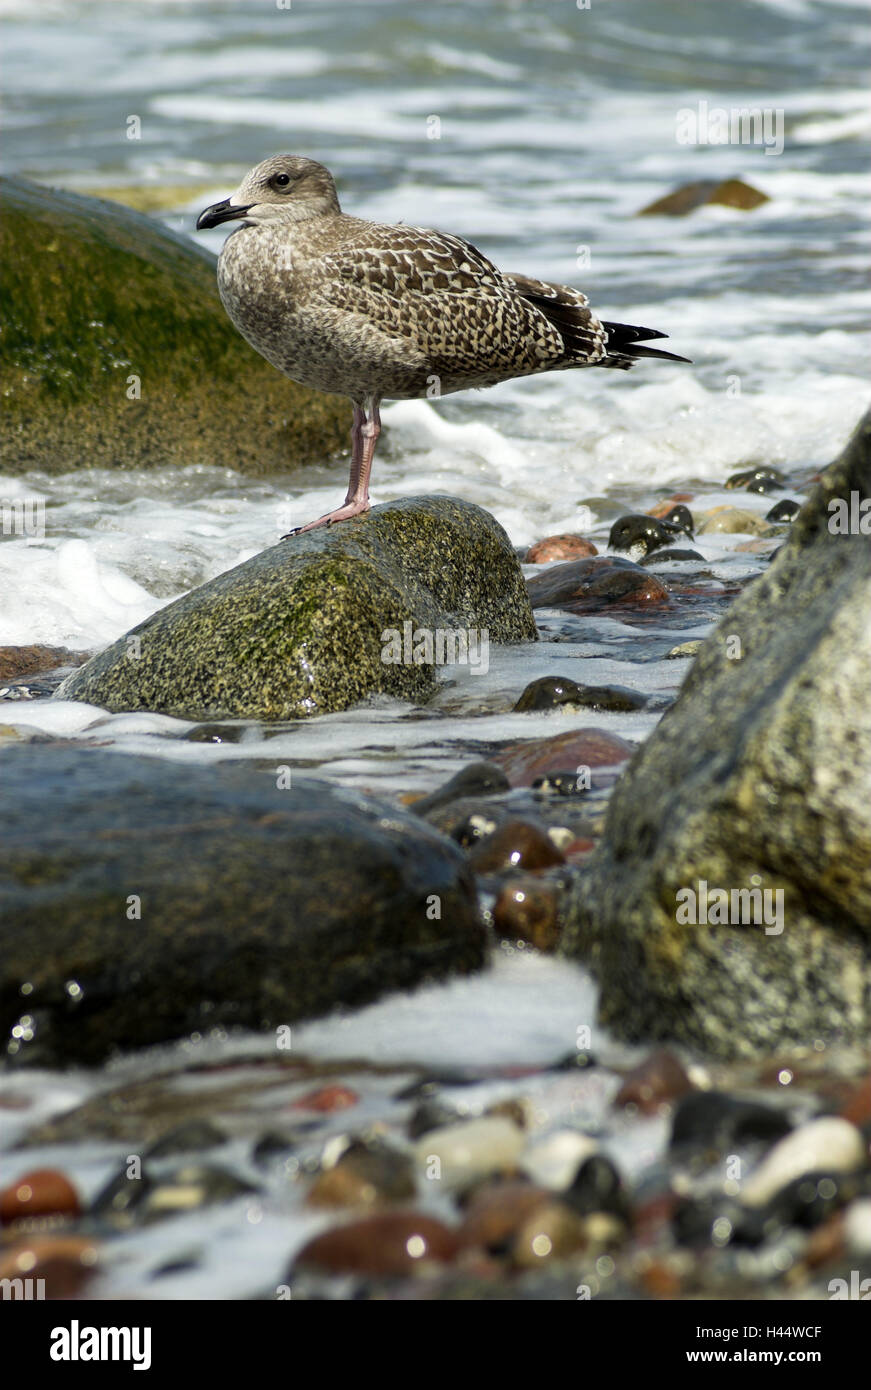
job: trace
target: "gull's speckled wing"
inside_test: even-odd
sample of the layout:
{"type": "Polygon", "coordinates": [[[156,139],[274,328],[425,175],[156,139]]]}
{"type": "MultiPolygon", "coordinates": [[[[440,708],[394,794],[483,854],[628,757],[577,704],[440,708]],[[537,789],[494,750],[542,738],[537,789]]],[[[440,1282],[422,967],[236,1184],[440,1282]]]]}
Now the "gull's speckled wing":
{"type": "Polygon", "coordinates": [[[574,351],[545,308],[521,284],[544,291],[552,287],[503,274],[472,244],[449,234],[411,227],[364,224],[365,236],[351,238],[321,257],[317,264],[318,293],[332,306],[362,317],[381,333],[404,339],[425,357],[432,371],[448,379],[465,378],[471,383],[495,375],[517,376],[555,368],[574,356],[574,351]]]}

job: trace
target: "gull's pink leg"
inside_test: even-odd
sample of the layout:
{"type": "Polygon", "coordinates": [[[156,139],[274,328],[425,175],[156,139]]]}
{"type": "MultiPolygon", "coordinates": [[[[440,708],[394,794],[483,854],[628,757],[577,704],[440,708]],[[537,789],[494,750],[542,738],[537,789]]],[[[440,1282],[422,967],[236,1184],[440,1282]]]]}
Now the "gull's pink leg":
{"type": "Polygon", "coordinates": [[[352,455],[348,491],[343,506],[309,523],[290,532],[289,537],[357,516],[369,509],[368,487],[375,448],[381,427],[378,398],[370,397],[367,403],[369,410],[365,411],[355,404],[352,431],[352,455]]]}

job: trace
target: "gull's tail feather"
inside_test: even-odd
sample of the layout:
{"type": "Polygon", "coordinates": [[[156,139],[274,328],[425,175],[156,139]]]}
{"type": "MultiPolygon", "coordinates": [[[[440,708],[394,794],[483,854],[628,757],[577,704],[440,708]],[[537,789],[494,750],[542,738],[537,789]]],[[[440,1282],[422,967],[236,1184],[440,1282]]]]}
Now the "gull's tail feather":
{"type": "Polygon", "coordinates": [[[688,363],[690,359],[656,348],[644,346],[642,340],[666,338],[666,333],[639,326],[622,324],[603,321],[602,326],[607,334],[607,345],[608,355],[598,366],[628,370],[639,358],[656,358],[675,362],[688,363]]]}

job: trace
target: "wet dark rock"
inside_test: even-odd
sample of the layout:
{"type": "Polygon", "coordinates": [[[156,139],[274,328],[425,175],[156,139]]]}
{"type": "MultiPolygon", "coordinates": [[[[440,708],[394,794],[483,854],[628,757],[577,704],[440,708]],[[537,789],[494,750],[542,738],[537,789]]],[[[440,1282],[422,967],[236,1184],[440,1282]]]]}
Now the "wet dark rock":
{"type": "Polygon", "coordinates": [[[644,567],[650,567],[671,562],[681,563],[690,562],[698,562],[705,563],[704,557],[698,552],[689,548],[676,548],[668,547],[662,550],[657,550],[640,562],[644,567]]]}
{"type": "Polygon", "coordinates": [[[341,710],[376,693],[422,702],[435,693],[440,662],[463,655],[463,643],[478,642],[485,628],[492,643],[535,639],[536,631],[518,561],[502,527],[483,509],[449,497],[407,498],[380,506],[344,524],[291,537],[163,607],[69,677],[57,693],[63,698],[87,701],[113,711],[148,709],[182,717],[211,720],[229,717],[283,719],[341,710]]]}
{"type": "Polygon", "coordinates": [[[673,543],[680,532],[684,532],[686,527],[670,524],[666,519],[658,519],[645,514],[629,514],[620,518],[612,525],[609,535],[609,548],[630,554],[633,560],[638,560],[663,547],[673,543]]]}
{"type": "Polygon", "coordinates": [[[525,556],[525,562],[538,564],[555,561],[564,561],[598,555],[598,549],[593,543],[580,535],[572,534],[561,534],[548,537],[536,542],[530,547],[525,556]]]}
{"type": "Polygon", "coordinates": [[[462,852],[422,821],[387,804],[306,781],[281,791],[275,777],[241,763],[179,770],[168,761],[90,749],[14,745],[0,751],[0,776],[9,808],[0,842],[0,1018],[10,1057],[52,1065],[100,1061],[113,1051],[161,1042],[213,1028],[237,1026],[272,1029],[340,1007],[359,1005],[394,990],[482,966],[488,937],[478,913],[473,882],[462,852]]]}
{"type": "Polygon", "coordinates": [[[494,874],[512,870],[534,871],[565,862],[565,858],[542,828],[521,820],[507,820],[477,845],[469,855],[469,864],[477,874],[494,874]]]}
{"type": "Polygon", "coordinates": [[[131,1177],[125,1168],[96,1195],[90,1210],[91,1216],[120,1229],[128,1229],[199,1210],[208,1206],[229,1201],[246,1194],[255,1194],[259,1189],[224,1168],[214,1165],[191,1163],[157,1175],[142,1168],[140,1177],[131,1177]]]}
{"type": "Polygon", "coordinates": [[[774,467],[766,466],[758,466],[734,473],[726,480],[725,487],[729,489],[739,489],[755,492],[764,492],[770,490],[764,485],[769,484],[776,485],[773,490],[781,490],[787,485],[786,480],[782,472],[774,467]]]}
{"type": "Polygon", "coordinates": [[[706,204],[718,204],[741,210],[752,210],[768,201],[768,196],[739,179],[731,178],[724,180],[700,180],[683,185],[641,209],[638,215],[683,216],[706,204]]]}
{"type": "Polygon", "coordinates": [[[871,649],[867,616],[871,602],[871,547],[866,536],[832,534],[830,503],[871,494],[871,415],[867,416],[796,518],[775,560],[737,599],[698,653],[678,696],[613,792],[602,841],[586,863],[582,882],[571,895],[563,949],[591,963],[601,983],[600,1021],[624,1039],[674,1041],[724,1057],[755,1056],[813,1042],[866,1045],[871,1032],[871,786],[871,649]],[[723,894],[733,921],[722,921],[723,894]],[[720,910],[711,906],[708,889],[719,898],[720,910]]]}
{"type": "Polygon", "coordinates": [[[573,1181],[564,1194],[564,1200],[580,1215],[603,1212],[616,1216],[621,1220],[628,1220],[629,1204],[619,1171],[609,1158],[601,1154],[593,1154],[582,1162],[573,1181]]]}
{"type": "Polygon", "coordinates": [[[601,556],[591,559],[580,560],[557,566],[526,581],[532,608],[557,608],[576,613],[596,613],[624,605],[647,605],[667,601],[668,591],[662,583],[632,561],[619,556],[601,556]]]}
{"type": "Polygon", "coordinates": [[[776,503],[765,516],[765,520],[770,523],[790,522],[800,510],[800,504],[794,500],[786,498],[776,503]]]}
{"type": "Polygon", "coordinates": [[[679,1101],[672,1121],[671,1147],[724,1152],[749,1143],[773,1144],[793,1129],[792,1123],[783,1109],[737,1098],[715,1091],[693,1091],[679,1101]]]}
{"type": "Polygon", "coordinates": [[[457,1122],[460,1117],[455,1107],[440,1098],[434,1091],[432,1095],[427,1096],[417,1105],[409,1118],[406,1131],[409,1139],[417,1140],[427,1133],[437,1130],[457,1122]]]}
{"type": "Polygon", "coordinates": [[[602,711],[627,712],[645,708],[648,702],[647,697],[626,687],[618,686],[593,686],[580,684],[567,677],[542,677],[530,683],[524,690],[513,708],[515,712],[545,711],[562,707],[577,708],[589,708],[602,711]]]}
{"type": "Polygon", "coordinates": [[[143,1157],[151,1159],[163,1158],[181,1154],[207,1151],[224,1143],[226,1137],[219,1128],[207,1119],[195,1119],[183,1123],[168,1131],[148,1147],[143,1157]]]}
{"type": "Polygon", "coordinates": [[[5,271],[0,310],[5,327],[0,355],[4,389],[0,404],[5,472],[37,468],[55,474],[78,468],[218,464],[249,474],[283,472],[322,460],[346,447],[351,415],[348,401],[301,387],[277,373],[234,331],[217,293],[214,256],[155,220],[106,201],[44,187],[20,178],[3,178],[0,202],[0,241],[5,271]]]}
{"type": "Polygon", "coordinates": [[[504,772],[495,763],[477,762],[463,768],[446,783],[433,792],[410,803],[409,807],[414,813],[425,816],[430,812],[451,804],[465,797],[485,797],[509,790],[510,784],[504,772]]]}
{"type": "Polygon", "coordinates": [[[678,503],[673,506],[660,518],[663,522],[668,523],[685,532],[692,539],[694,532],[694,520],[690,510],[684,503],[678,503]]]}

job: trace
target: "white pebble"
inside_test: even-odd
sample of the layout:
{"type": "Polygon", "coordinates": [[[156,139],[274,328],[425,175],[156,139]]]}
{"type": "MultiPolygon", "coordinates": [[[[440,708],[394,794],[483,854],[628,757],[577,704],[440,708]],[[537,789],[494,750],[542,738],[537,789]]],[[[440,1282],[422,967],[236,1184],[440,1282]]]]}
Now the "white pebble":
{"type": "Polygon", "coordinates": [[[578,1131],[565,1129],[553,1132],[536,1140],[525,1149],[520,1161],[520,1167],[535,1183],[553,1190],[565,1190],[572,1182],[582,1162],[598,1151],[599,1147],[596,1141],[578,1131]]]}
{"type": "Polygon", "coordinates": [[[440,1128],[424,1134],[414,1146],[415,1155],[425,1177],[448,1186],[494,1172],[513,1169],[525,1142],[524,1134],[511,1120],[500,1116],[485,1116],[479,1119],[440,1128]]]}
{"type": "Polygon", "coordinates": [[[741,1193],[743,1201],[750,1206],[762,1206],[777,1192],[795,1178],[812,1171],[849,1172],[861,1166],[865,1159],[865,1146],[859,1130],[846,1120],[834,1117],[825,1117],[807,1123],[778,1142],[748,1179],[741,1193]]]}

